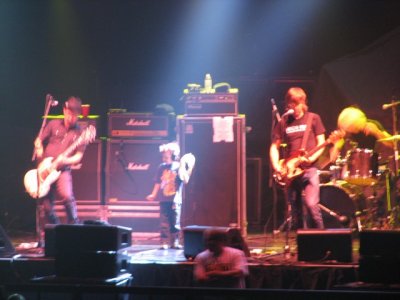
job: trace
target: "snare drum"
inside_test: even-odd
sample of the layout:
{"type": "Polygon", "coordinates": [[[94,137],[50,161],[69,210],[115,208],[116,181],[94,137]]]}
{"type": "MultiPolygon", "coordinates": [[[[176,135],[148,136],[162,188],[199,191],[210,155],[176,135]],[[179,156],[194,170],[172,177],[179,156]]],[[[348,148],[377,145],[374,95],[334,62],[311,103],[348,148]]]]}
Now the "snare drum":
{"type": "Polygon", "coordinates": [[[351,150],[347,153],[346,164],[343,171],[343,179],[349,183],[357,185],[366,186],[374,184],[378,181],[377,174],[378,176],[378,155],[374,151],[370,149],[365,149],[358,148],[351,150]]]}

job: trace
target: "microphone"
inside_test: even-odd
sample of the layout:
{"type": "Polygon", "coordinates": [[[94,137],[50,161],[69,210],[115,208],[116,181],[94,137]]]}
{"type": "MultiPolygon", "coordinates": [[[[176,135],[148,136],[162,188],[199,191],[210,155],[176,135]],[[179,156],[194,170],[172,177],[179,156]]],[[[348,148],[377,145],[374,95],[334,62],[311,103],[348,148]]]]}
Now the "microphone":
{"type": "Polygon", "coordinates": [[[290,115],[294,114],[294,110],[292,109],[290,109],[286,111],[282,116],[282,118],[287,116],[290,115]]]}
{"type": "Polygon", "coordinates": [[[400,105],[400,101],[395,101],[397,102],[393,102],[388,104],[384,104],[382,105],[382,109],[385,110],[392,107],[399,105],[400,105]]]}
{"type": "Polygon", "coordinates": [[[278,110],[277,106],[276,106],[274,98],[271,98],[272,107],[272,111],[273,113],[276,117],[278,122],[280,122],[281,121],[281,117],[278,110]]]}
{"type": "Polygon", "coordinates": [[[54,107],[58,105],[58,101],[54,99],[52,95],[48,94],[46,96],[46,101],[49,102],[52,107],[54,107]]]}

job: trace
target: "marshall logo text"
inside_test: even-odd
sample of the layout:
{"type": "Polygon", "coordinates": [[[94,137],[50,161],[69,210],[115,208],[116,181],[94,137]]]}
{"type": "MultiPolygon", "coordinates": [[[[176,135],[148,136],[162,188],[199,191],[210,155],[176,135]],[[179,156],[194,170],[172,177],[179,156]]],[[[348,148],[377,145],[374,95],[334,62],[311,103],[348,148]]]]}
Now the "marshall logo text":
{"type": "Polygon", "coordinates": [[[150,166],[150,164],[137,164],[133,162],[130,162],[126,168],[127,170],[136,171],[145,171],[149,170],[150,166]]]}
{"type": "Polygon", "coordinates": [[[125,124],[128,126],[150,126],[151,124],[151,120],[139,120],[132,118],[125,124]]]}

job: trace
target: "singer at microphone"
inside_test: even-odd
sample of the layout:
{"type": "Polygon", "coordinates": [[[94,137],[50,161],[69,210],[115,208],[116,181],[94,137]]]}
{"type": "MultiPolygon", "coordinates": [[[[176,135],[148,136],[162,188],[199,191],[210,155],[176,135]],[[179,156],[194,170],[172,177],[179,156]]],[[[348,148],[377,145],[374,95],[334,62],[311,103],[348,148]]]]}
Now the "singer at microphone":
{"type": "Polygon", "coordinates": [[[320,192],[318,171],[316,161],[322,153],[324,149],[325,137],[325,128],[319,115],[308,110],[307,96],[304,90],[299,87],[290,87],[285,96],[285,105],[287,110],[282,116],[282,122],[273,129],[269,154],[271,165],[275,172],[274,176],[279,183],[283,183],[288,204],[287,216],[289,217],[291,212],[292,222],[286,225],[287,230],[295,230],[305,227],[322,229],[324,226],[320,208],[318,205],[320,192]],[[281,147],[285,142],[287,145],[285,151],[281,151],[281,147]],[[303,205],[308,209],[302,210],[303,205]]]}
{"type": "MultiPolygon", "coordinates": [[[[36,153],[36,158],[39,164],[37,169],[30,170],[24,177],[25,188],[32,198],[41,199],[37,203],[39,211],[43,219],[38,225],[38,231],[39,245],[43,245],[44,229],[44,225],[49,223],[54,224],[59,223],[59,219],[54,209],[56,196],[63,200],[65,212],[64,213],[67,217],[66,223],[71,224],[76,224],[80,223],[78,217],[74,192],[72,176],[72,168],[81,163],[87,145],[94,137],[95,131],[92,130],[90,135],[84,134],[89,132],[78,124],[82,102],[80,98],[71,95],[64,103],[63,112],[64,118],[60,119],[59,118],[51,119],[40,131],[34,142],[36,153]],[[38,188],[38,178],[44,179],[38,188]],[[49,172],[49,166],[53,167],[49,172]]],[[[52,101],[48,95],[48,103],[52,101]]]]}

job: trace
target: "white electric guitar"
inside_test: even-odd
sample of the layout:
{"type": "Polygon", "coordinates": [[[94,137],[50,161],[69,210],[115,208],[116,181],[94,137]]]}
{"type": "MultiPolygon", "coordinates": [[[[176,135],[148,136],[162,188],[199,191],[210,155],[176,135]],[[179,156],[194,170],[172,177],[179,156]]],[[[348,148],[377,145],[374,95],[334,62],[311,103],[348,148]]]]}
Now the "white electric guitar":
{"type": "Polygon", "coordinates": [[[96,136],[96,128],[91,125],[84,129],[79,137],[61,154],[57,158],[47,157],[39,164],[37,169],[30,170],[25,174],[24,179],[24,185],[26,190],[31,197],[36,198],[41,198],[47,195],[50,189],[51,184],[55,182],[61,174],[61,170],[58,170],[60,161],[62,157],[67,157],[79,146],[88,144],[94,140],[96,136]]]}

